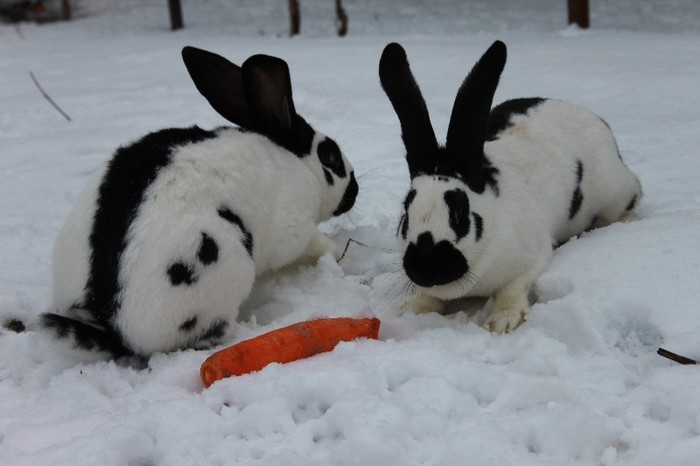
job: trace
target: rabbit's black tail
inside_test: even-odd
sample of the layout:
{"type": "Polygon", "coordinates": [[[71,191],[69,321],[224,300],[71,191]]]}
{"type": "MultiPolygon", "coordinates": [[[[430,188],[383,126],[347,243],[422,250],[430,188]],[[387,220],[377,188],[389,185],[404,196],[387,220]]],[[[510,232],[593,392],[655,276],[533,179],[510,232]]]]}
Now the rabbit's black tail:
{"type": "Polygon", "coordinates": [[[72,340],[73,348],[97,352],[107,352],[115,359],[120,357],[133,355],[132,351],[126,347],[121,337],[113,329],[105,327],[99,324],[51,313],[46,313],[41,316],[41,325],[46,329],[53,332],[56,338],[60,340],[72,340]]]}

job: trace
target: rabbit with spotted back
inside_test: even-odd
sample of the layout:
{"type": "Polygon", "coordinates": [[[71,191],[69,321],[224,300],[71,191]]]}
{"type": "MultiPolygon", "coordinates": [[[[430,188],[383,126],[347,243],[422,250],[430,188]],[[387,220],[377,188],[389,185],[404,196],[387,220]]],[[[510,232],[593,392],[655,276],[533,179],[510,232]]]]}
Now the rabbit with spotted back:
{"type": "Polygon", "coordinates": [[[314,130],[295,110],[287,64],[277,57],[252,55],[240,68],[217,54],[186,46],[181,54],[197,89],[220,115],[239,126],[204,130],[197,127],[166,129],[154,132],[131,144],[118,149],[109,162],[88,182],[59,234],[54,251],[53,312],[42,315],[43,326],[78,349],[118,356],[143,355],[189,347],[202,348],[224,342],[231,336],[240,303],[248,296],[257,276],[296,262],[312,262],[325,253],[338,254],[334,242],[318,231],[317,224],[351,209],[359,190],[352,167],[334,140],[314,130]]]}
{"type": "Polygon", "coordinates": [[[425,102],[410,69],[404,49],[397,43],[388,44],[382,55],[379,67],[381,83],[399,118],[412,185],[405,198],[397,234],[404,272],[419,291],[406,307],[418,312],[443,311],[445,300],[476,296],[492,298],[491,313],[484,324],[494,332],[511,331],[524,321],[529,310],[528,296],[535,281],[549,261],[554,246],[590,228],[606,225],[627,217],[640,201],[642,193],[638,179],[623,163],[610,128],[602,119],[584,107],[557,99],[529,98],[509,100],[491,109],[493,97],[506,61],[506,45],[497,40],[477,62],[460,87],[454,105],[444,146],[437,143],[425,102]]]}

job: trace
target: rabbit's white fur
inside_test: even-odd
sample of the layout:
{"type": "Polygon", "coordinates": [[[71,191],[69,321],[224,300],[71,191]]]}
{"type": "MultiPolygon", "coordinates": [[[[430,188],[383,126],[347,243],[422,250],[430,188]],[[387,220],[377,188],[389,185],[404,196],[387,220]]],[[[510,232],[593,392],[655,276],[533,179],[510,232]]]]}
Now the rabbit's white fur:
{"type": "MultiPolygon", "coordinates": [[[[113,160],[91,177],[58,235],[54,253],[53,314],[45,314],[44,324],[78,348],[111,352],[113,356],[142,355],[188,347],[201,347],[225,341],[233,330],[240,304],[248,297],[256,277],[294,263],[312,263],[325,253],[337,254],[335,243],[317,230],[317,224],[352,207],[358,187],[350,164],[334,142],[299,119],[294,124],[297,131],[303,131],[307,147],[280,136],[278,126],[262,127],[262,133],[227,127],[209,133],[195,128],[153,134],[119,151],[113,160]],[[107,296],[107,309],[95,308],[90,292],[104,284],[90,282],[95,266],[94,235],[106,233],[95,226],[100,211],[121,219],[125,207],[104,200],[103,187],[110,184],[111,196],[132,195],[129,176],[137,173],[123,164],[140,157],[162,143],[167,159],[154,159],[159,164],[146,184],[126,225],[116,266],[115,296],[107,296]],[[304,153],[294,153],[271,139],[282,140],[304,153]],[[172,270],[175,266],[182,272],[178,277],[172,270]]],[[[194,57],[219,66],[223,60],[234,81],[239,75],[239,68],[212,54],[192,48],[194,57]]],[[[202,93],[208,98],[217,99],[217,92],[210,92],[208,86],[218,90],[218,84],[205,73],[202,93]]],[[[228,117],[237,120],[239,107],[253,104],[219,103],[228,117]]],[[[257,60],[270,69],[287,70],[279,59],[265,57],[257,60]]],[[[257,124],[247,113],[239,117],[249,125],[257,124]]]]}
{"type": "MultiPolygon", "coordinates": [[[[255,277],[303,258],[312,261],[327,252],[334,253],[333,243],[320,238],[316,224],[330,217],[344,192],[323,193],[326,182],[315,164],[286,153],[264,136],[226,128],[215,138],[181,147],[173,153],[173,160],[149,187],[128,232],[129,239],[120,263],[121,306],[114,323],[134,353],[145,354],[186,345],[193,335],[179,330],[181,324],[196,314],[199,326],[206,328],[218,319],[233,320],[240,304],[249,294],[255,277]],[[170,264],[178,260],[194,263],[203,230],[213,238],[219,249],[216,263],[203,267],[194,286],[172,286],[165,272],[170,264]],[[233,205],[254,239],[253,260],[242,243],[243,238],[230,223],[219,216],[216,209],[221,204],[233,205]]],[[[67,310],[83,292],[89,269],[89,238],[99,183],[104,174],[102,170],[94,175],[69,216],[57,240],[54,258],[54,308],[67,310]]]]}
{"type": "Polygon", "coordinates": [[[512,126],[499,133],[497,140],[485,142],[484,149],[486,155],[499,170],[499,188],[505,197],[505,191],[511,191],[514,200],[525,193],[532,197],[545,216],[548,231],[555,243],[560,243],[590,227],[593,217],[597,218],[597,227],[618,221],[625,212],[630,200],[635,196],[641,196],[641,187],[637,178],[625,165],[620,157],[615,140],[609,127],[596,115],[586,108],[573,103],[554,99],[547,99],[524,115],[515,115],[510,119],[512,126]],[[576,171],[579,159],[585,169],[579,186],[586,195],[575,217],[570,220],[567,215],[572,191],[571,177],[576,171]],[[518,194],[515,188],[519,179],[525,184],[523,194],[518,194]]]}
{"type": "MultiPolygon", "coordinates": [[[[470,276],[461,281],[420,290],[422,294],[446,300],[469,296],[495,296],[489,322],[497,332],[515,328],[528,310],[527,296],[532,285],[550,259],[553,245],[560,243],[592,226],[602,226],[622,219],[631,200],[641,198],[641,187],[637,178],[620,159],[611,131],[599,117],[580,105],[558,100],[546,100],[524,115],[517,115],[512,118],[513,125],[499,134],[498,139],[485,143],[484,152],[494,167],[498,169],[498,195],[488,188],[481,194],[474,193],[459,179],[434,176],[419,176],[412,181],[411,188],[417,192],[408,212],[409,224],[407,238],[398,237],[401,252],[423,232],[430,231],[436,240],[454,240],[454,233],[449,226],[447,205],[442,199],[445,192],[456,188],[468,191],[471,212],[477,212],[483,219],[483,237],[477,242],[473,234],[467,235],[457,245],[470,262],[470,276]],[[578,159],[582,162],[585,171],[580,188],[586,195],[576,216],[570,220],[568,215],[578,159]]],[[[441,309],[441,302],[420,295],[409,307],[424,310],[441,309]]]]}
{"type": "Polygon", "coordinates": [[[91,249],[89,245],[89,237],[92,229],[94,213],[97,207],[98,190],[106,170],[106,165],[103,165],[89,177],[88,182],[79,194],[74,205],[65,220],[58,234],[53,252],[53,286],[52,307],[57,310],[67,310],[72,307],[83,293],[89,276],[91,249]]]}
{"type": "MultiPolygon", "coordinates": [[[[483,142],[483,152],[487,165],[496,170],[495,185],[486,184],[485,189],[476,193],[462,176],[435,169],[436,173],[418,173],[413,176],[397,237],[407,274],[411,280],[411,272],[407,264],[407,249],[422,249],[423,260],[430,261],[439,243],[450,253],[442,253],[441,259],[462,255],[467,265],[449,282],[417,287],[417,294],[405,307],[417,312],[444,311],[444,300],[475,296],[492,298],[491,313],[484,325],[498,332],[511,331],[524,320],[529,308],[528,296],[534,282],[549,261],[554,246],[592,227],[603,226],[622,219],[638,204],[642,194],[639,179],[624,165],[610,129],[604,121],[584,107],[564,101],[549,99],[534,99],[531,105],[522,112],[513,112],[508,116],[507,125],[496,133],[494,139],[483,142]],[[468,200],[465,210],[471,219],[469,233],[460,237],[451,223],[452,207],[447,203],[445,192],[464,191],[468,200]],[[421,237],[425,245],[418,247],[421,237]]],[[[432,147],[406,137],[407,130],[422,131],[429,139],[433,137],[419,91],[410,74],[403,50],[396,43],[387,47],[380,69],[383,85],[399,114],[409,155],[416,145],[424,152],[432,147]]],[[[425,266],[428,273],[439,274],[442,267],[451,267],[443,260],[425,266]]],[[[481,74],[468,77],[460,92],[469,91],[473,81],[481,78],[481,74]]],[[[453,115],[462,109],[456,103],[453,115]]],[[[436,146],[434,154],[444,151],[436,146]]],[[[477,92],[475,100],[482,99],[477,92]]]]}

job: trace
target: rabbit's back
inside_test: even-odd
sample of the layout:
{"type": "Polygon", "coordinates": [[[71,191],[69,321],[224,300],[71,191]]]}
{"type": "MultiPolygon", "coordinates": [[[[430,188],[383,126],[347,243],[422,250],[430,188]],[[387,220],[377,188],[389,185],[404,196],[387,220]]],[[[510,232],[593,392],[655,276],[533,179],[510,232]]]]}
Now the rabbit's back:
{"type": "Polygon", "coordinates": [[[80,196],[57,241],[54,264],[54,308],[70,313],[69,308],[87,309],[113,324],[133,351],[144,354],[187,346],[200,346],[223,338],[233,325],[239,305],[249,293],[256,275],[277,266],[286,260],[268,252],[269,246],[280,241],[273,232],[280,225],[301,232],[297,241],[285,242],[289,255],[298,255],[305,247],[316,220],[313,205],[319,201],[311,173],[293,157],[282,155],[274,144],[261,135],[226,128],[208,138],[193,142],[187,139],[172,140],[167,144],[154,133],[132,145],[119,150],[106,169],[96,174],[80,196]],[[162,156],[153,156],[153,142],[161,142],[162,156]],[[293,208],[280,204],[293,199],[303,207],[293,208]]]}
{"type": "MultiPolygon", "coordinates": [[[[486,142],[484,151],[505,178],[512,177],[520,178],[548,219],[550,232],[555,241],[561,242],[593,226],[608,224],[618,220],[635,207],[641,198],[641,186],[637,178],[624,164],[609,126],[598,116],[586,108],[576,104],[554,99],[541,99],[524,113],[511,115],[509,121],[491,141],[486,142]]],[[[521,184],[505,179],[499,185],[502,189],[521,184]]],[[[512,196],[523,196],[514,189],[512,196]]]]}

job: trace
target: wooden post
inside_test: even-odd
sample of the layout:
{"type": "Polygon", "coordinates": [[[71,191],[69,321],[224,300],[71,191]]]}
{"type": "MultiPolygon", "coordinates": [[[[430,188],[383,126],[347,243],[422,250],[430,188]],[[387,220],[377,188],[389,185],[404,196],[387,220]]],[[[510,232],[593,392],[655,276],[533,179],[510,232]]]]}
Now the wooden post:
{"type": "Polygon", "coordinates": [[[61,19],[65,21],[69,21],[72,17],[71,9],[70,0],[61,0],[61,19]]]}
{"type": "Polygon", "coordinates": [[[184,25],[180,0],[168,0],[169,9],[171,24],[171,30],[177,30],[183,28],[184,25]]]}
{"type": "Polygon", "coordinates": [[[348,17],[342,5],[342,0],[335,0],[336,20],[337,32],[340,37],[346,36],[348,29],[348,17]]]}
{"type": "Polygon", "coordinates": [[[568,18],[569,24],[576,24],[583,29],[587,29],[590,25],[589,4],[588,0],[567,0],[568,4],[568,18]]]}
{"type": "Polygon", "coordinates": [[[294,36],[300,34],[300,15],[299,4],[298,0],[289,0],[288,5],[289,5],[290,21],[290,30],[289,35],[294,36]]]}

